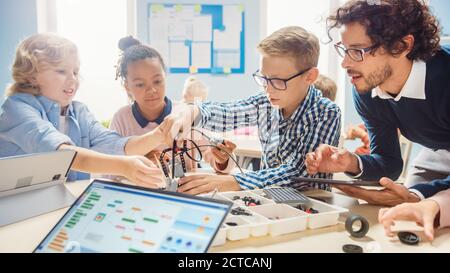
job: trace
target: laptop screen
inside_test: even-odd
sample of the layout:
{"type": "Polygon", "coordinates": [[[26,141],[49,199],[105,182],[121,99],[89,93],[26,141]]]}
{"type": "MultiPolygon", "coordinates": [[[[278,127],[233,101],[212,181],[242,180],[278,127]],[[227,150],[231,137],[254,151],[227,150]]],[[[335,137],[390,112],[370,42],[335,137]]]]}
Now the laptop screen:
{"type": "Polygon", "coordinates": [[[138,253],[161,252],[183,253],[206,252],[229,210],[231,203],[142,188],[95,180],[85,191],[36,249],[35,252],[127,252],[138,253]]]}

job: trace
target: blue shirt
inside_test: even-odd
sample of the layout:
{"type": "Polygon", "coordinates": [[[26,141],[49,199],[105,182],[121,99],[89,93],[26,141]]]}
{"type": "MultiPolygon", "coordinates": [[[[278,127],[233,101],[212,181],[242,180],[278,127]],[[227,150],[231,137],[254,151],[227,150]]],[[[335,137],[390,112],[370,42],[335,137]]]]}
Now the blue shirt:
{"type": "MultiPolygon", "coordinates": [[[[238,128],[254,126],[258,126],[258,132],[263,152],[262,158],[263,170],[241,174],[236,174],[235,178],[242,188],[247,189],[264,188],[272,185],[289,186],[300,188],[314,186],[318,188],[328,189],[325,185],[291,184],[291,178],[300,176],[305,177],[311,176],[307,173],[305,162],[306,154],[315,150],[321,143],[337,146],[339,141],[341,112],[337,105],[322,96],[321,92],[311,86],[304,100],[290,117],[285,119],[282,114],[281,110],[273,107],[265,94],[256,95],[244,100],[228,103],[216,103],[210,102],[200,105],[201,119],[200,126],[212,131],[230,131],[238,128]]],[[[322,178],[331,178],[332,174],[321,173],[315,176],[322,178]]]]}
{"type": "MultiPolygon", "coordinates": [[[[75,146],[91,149],[98,152],[116,155],[123,155],[125,146],[129,138],[122,137],[116,133],[105,128],[97,121],[84,104],[75,101],[70,104],[67,111],[68,135],[62,133],[56,128],[59,128],[60,108],[58,104],[44,96],[36,96],[24,93],[18,93],[7,98],[0,110],[0,157],[12,156],[26,154],[56,151],[61,144],[69,144],[75,146]]],[[[89,174],[70,171],[68,181],[89,179],[89,174]]]]}
{"type": "MultiPolygon", "coordinates": [[[[398,99],[384,99],[370,93],[360,94],[353,90],[353,94],[357,111],[362,118],[368,130],[371,144],[371,154],[366,156],[360,156],[362,162],[363,172],[359,178],[369,180],[377,180],[384,176],[396,180],[402,172],[403,164],[398,138],[397,127],[403,135],[413,142],[417,143],[434,150],[441,149],[450,150],[450,46],[443,46],[441,50],[431,59],[426,64],[426,72],[424,86],[415,86],[415,88],[424,88],[424,96],[408,97],[402,97],[398,99]]],[[[412,190],[418,190],[426,199],[439,191],[450,187],[450,176],[446,179],[434,181],[430,184],[413,186],[412,190]]]]}

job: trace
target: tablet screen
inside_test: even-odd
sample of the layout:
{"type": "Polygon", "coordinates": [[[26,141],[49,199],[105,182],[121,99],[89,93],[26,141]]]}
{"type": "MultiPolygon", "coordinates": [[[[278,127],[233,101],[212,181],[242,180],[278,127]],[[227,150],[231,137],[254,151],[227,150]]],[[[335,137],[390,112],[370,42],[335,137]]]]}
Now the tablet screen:
{"type": "Polygon", "coordinates": [[[296,177],[291,180],[297,183],[313,183],[322,184],[337,185],[358,186],[377,187],[381,187],[381,184],[377,181],[352,180],[336,180],[330,179],[314,178],[296,177]]]}
{"type": "Polygon", "coordinates": [[[95,180],[86,190],[36,249],[35,252],[129,252],[137,253],[160,252],[174,252],[178,253],[189,252],[206,252],[217,231],[221,225],[230,208],[231,204],[220,201],[204,199],[177,194],[145,189],[95,180]]]}

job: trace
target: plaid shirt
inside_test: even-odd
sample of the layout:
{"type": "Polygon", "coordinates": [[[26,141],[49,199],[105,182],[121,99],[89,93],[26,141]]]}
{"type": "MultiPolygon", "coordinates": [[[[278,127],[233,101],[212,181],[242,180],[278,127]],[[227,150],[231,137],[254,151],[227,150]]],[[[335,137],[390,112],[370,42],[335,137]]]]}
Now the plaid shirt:
{"type": "MultiPolygon", "coordinates": [[[[281,110],[271,106],[270,102],[263,93],[243,100],[229,103],[221,103],[207,102],[199,106],[201,115],[200,127],[213,131],[220,131],[224,132],[244,127],[257,126],[263,153],[262,158],[263,170],[241,174],[235,174],[234,177],[243,189],[249,189],[262,188],[274,185],[293,187],[299,189],[312,186],[318,188],[327,189],[327,185],[294,184],[289,180],[294,177],[310,177],[307,172],[305,162],[306,154],[313,151],[321,144],[338,145],[340,133],[340,110],[338,106],[329,100],[322,97],[321,92],[311,86],[305,99],[288,119],[283,118],[281,110]]],[[[325,178],[331,178],[332,174],[319,173],[314,177],[325,178]]]]}

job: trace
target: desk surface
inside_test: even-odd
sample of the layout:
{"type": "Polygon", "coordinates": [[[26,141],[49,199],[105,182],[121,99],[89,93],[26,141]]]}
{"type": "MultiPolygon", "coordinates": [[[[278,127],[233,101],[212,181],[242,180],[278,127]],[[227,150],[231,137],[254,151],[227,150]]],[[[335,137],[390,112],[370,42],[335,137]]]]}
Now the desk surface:
{"type": "Polygon", "coordinates": [[[246,157],[253,158],[260,158],[262,154],[262,151],[261,144],[257,136],[237,136],[231,139],[237,146],[234,152],[236,156],[246,157]]]}
{"type": "MultiPolygon", "coordinates": [[[[391,239],[385,236],[381,225],[377,223],[377,215],[379,207],[360,204],[355,200],[339,194],[320,191],[315,191],[307,194],[328,200],[337,205],[348,208],[353,212],[364,216],[369,220],[371,227],[367,236],[362,239],[351,238],[346,231],[343,224],[316,230],[311,230],[275,237],[268,236],[233,242],[228,241],[225,245],[211,248],[209,252],[309,252],[342,252],[343,244],[357,244],[364,248],[365,252],[450,252],[450,229],[441,230],[437,232],[437,238],[432,242],[421,242],[419,246],[407,246],[402,244],[396,239],[391,239]]],[[[62,209],[6,226],[0,228],[0,252],[32,252],[39,243],[64,214],[68,209],[62,209]]],[[[91,182],[89,181],[78,181],[80,182],[67,183],[67,187],[77,198],[91,182]]],[[[422,230],[414,224],[402,222],[395,227],[415,231],[422,230]]],[[[346,217],[341,217],[343,222],[346,217]]]]}

